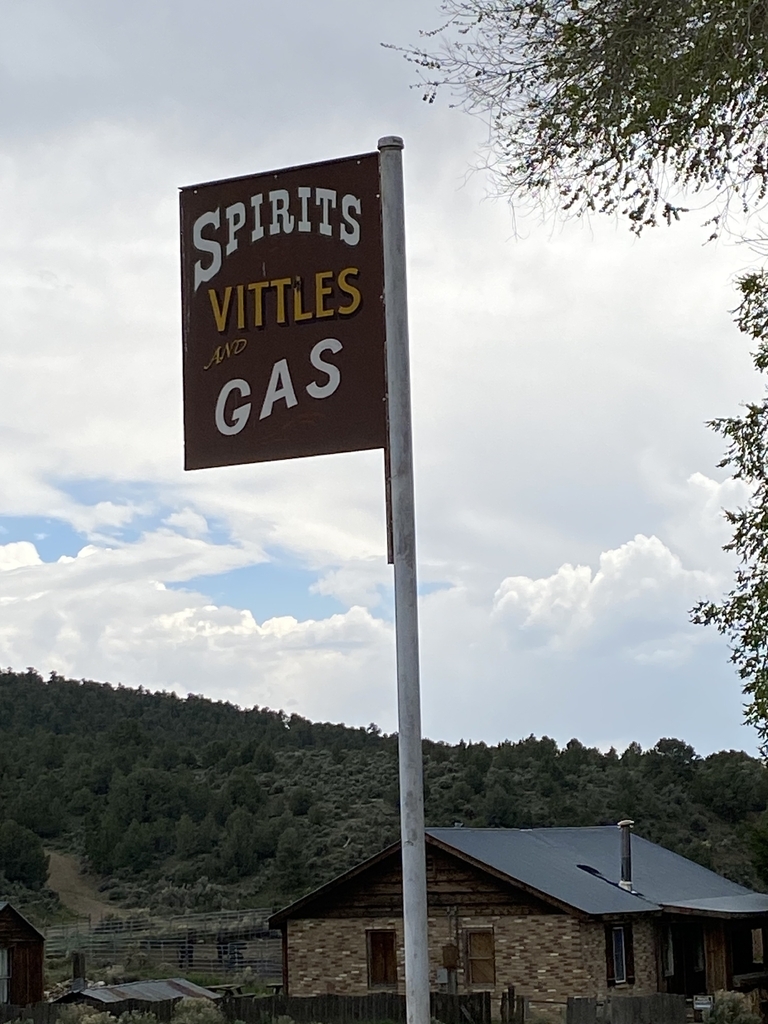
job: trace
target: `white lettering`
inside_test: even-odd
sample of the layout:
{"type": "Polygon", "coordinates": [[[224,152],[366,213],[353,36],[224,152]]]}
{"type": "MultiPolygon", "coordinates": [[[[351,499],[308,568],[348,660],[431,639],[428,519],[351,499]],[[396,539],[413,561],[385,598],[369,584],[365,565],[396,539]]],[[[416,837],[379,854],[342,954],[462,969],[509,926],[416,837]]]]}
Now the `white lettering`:
{"type": "Polygon", "coordinates": [[[268,387],[261,410],[259,418],[261,420],[271,415],[275,403],[281,399],[285,400],[287,409],[298,404],[286,359],[282,359],[274,364],[268,387]]]}
{"type": "Polygon", "coordinates": [[[238,202],[228,207],[225,212],[228,223],[228,242],[225,251],[227,256],[237,249],[238,245],[236,234],[245,224],[246,220],[246,211],[243,202],[238,202]]]}
{"type": "Polygon", "coordinates": [[[251,240],[256,241],[264,236],[264,230],[261,221],[261,205],[263,201],[263,194],[257,194],[252,196],[250,201],[254,211],[254,226],[251,235],[251,240]]]}
{"type": "Polygon", "coordinates": [[[282,222],[282,233],[292,233],[294,226],[294,217],[290,214],[289,209],[290,199],[288,191],[284,189],[278,189],[269,192],[269,197],[272,207],[272,219],[270,227],[270,234],[273,235],[281,232],[280,222],[282,222]]]}
{"type": "Polygon", "coordinates": [[[342,344],[337,339],[329,338],[316,344],[312,349],[310,355],[310,361],[316,369],[326,374],[329,378],[326,384],[320,385],[314,381],[306,387],[307,394],[316,399],[324,399],[333,394],[338,388],[341,378],[340,370],[333,364],[325,362],[321,357],[327,350],[337,354],[342,348],[342,344]]]}
{"type": "Polygon", "coordinates": [[[221,268],[222,263],[221,244],[216,240],[203,237],[202,230],[209,225],[219,230],[220,225],[220,209],[213,211],[206,212],[196,219],[193,226],[193,244],[198,251],[210,253],[212,258],[209,266],[203,267],[202,261],[196,261],[194,268],[194,290],[196,291],[200,284],[210,280],[221,268]]]}
{"type": "Polygon", "coordinates": [[[350,215],[350,211],[354,211],[359,216],[361,212],[361,203],[360,199],[350,194],[345,194],[342,199],[341,209],[343,218],[347,222],[340,225],[340,238],[349,245],[353,246],[358,244],[360,240],[360,224],[350,215]]]}
{"type": "Polygon", "coordinates": [[[315,197],[316,205],[322,207],[322,219],[318,229],[320,233],[326,235],[332,235],[332,228],[329,222],[329,208],[336,208],[336,200],[337,194],[335,190],[320,188],[316,188],[315,193],[315,197]]]}
{"type": "Polygon", "coordinates": [[[297,191],[301,205],[301,218],[298,224],[298,228],[299,232],[311,232],[311,223],[308,217],[308,203],[311,196],[311,187],[303,186],[298,188],[297,191]]]}
{"type": "Polygon", "coordinates": [[[215,423],[220,433],[230,436],[238,434],[246,426],[251,410],[251,402],[244,403],[234,408],[232,412],[232,422],[228,423],[225,417],[225,409],[228,398],[235,391],[239,392],[240,397],[248,397],[251,392],[249,383],[242,379],[234,379],[225,384],[220,392],[216,403],[215,414],[215,423]]]}

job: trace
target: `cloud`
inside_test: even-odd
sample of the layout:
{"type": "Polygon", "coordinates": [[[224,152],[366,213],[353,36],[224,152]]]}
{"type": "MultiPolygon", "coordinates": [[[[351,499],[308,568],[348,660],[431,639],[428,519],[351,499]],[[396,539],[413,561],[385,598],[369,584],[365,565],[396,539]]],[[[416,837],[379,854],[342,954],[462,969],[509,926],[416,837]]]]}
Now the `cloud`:
{"type": "Polygon", "coordinates": [[[0,573],[22,567],[37,565],[41,563],[40,557],[34,544],[26,541],[19,541],[0,546],[0,573]]]}
{"type": "MultiPolygon", "coordinates": [[[[757,390],[747,351],[730,321],[732,275],[742,259],[725,245],[703,247],[696,224],[650,234],[641,244],[604,223],[555,229],[513,217],[505,202],[487,202],[486,180],[466,173],[485,128],[444,104],[424,105],[410,89],[413,69],[379,42],[407,43],[435,22],[433,0],[394,0],[386,5],[296,0],[293,32],[286,34],[280,10],[222,0],[224,22],[263,42],[259,74],[210,44],[205,4],[138,0],[129,5],[12,0],[0,9],[0,76],[6,95],[0,184],[0,515],[14,516],[14,541],[2,549],[0,654],[8,663],[145,685],[186,687],[235,700],[288,705],[306,714],[395,727],[390,570],[385,564],[383,469],[380,451],[184,474],[182,431],[177,188],[183,184],[373,149],[379,134],[404,134],[419,564],[420,580],[448,584],[421,600],[425,725],[431,735],[497,738],[538,730],[595,741],[679,731],[694,742],[739,744],[740,691],[718,638],[688,625],[687,610],[700,595],[722,589],[732,564],[719,550],[727,534],[718,509],[740,501],[737,484],[711,479],[722,444],[703,424],[734,409],[757,390]],[[268,560],[300,568],[303,588],[343,601],[348,611],[313,622],[299,615],[255,621],[230,591],[210,602],[200,581],[268,560]],[[43,564],[16,520],[25,515],[70,524],[66,554],[83,538],[80,556],[43,564]],[[630,722],[623,711],[637,686],[643,691],[630,722]]],[[[38,547],[47,559],[58,558],[52,541],[38,547]]]]}
{"type": "Polygon", "coordinates": [[[0,632],[0,663],[15,665],[33,664],[42,671],[76,676],[84,674],[114,682],[205,693],[216,698],[290,709],[319,717],[371,719],[373,710],[388,714],[387,676],[392,660],[391,626],[358,606],[318,622],[285,616],[257,623],[249,611],[212,604],[199,592],[166,588],[159,577],[186,576],[243,557],[231,548],[203,544],[161,531],[137,544],[111,549],[88,546],[75,558],[65,558],[56,563],[41,563],[33,546],[24,542],[0,547],[0,569],[14,570],[0,574],[0,604],[4,608],[0,632]]]}
{"type": "Polygon", "coordinates": [[[493,603],[495,619],[504,624],[517,641],[573,655],[586,649],[608,649],[651,662],[673,649],[680,655],[690,643],[683,627],[687,610],[695,600],[712,591],[716,581],[709,573],[684,568],[680,558],[656,537],[637,535],[633,540],[600,555],[598,568],[594,573],[590,566],[565,564],[549,577],[534,579],[522,576],[505,578],[495,593],[493,603]]]}

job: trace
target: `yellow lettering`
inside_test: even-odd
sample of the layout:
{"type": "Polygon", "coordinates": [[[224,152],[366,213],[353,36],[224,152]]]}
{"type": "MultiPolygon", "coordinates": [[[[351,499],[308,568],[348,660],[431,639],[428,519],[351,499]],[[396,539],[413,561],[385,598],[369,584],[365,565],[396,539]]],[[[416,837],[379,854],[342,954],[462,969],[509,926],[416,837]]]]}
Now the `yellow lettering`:
{"type": "Polygon", "coordinates": [[[244,289],[244,285],[238,283],[237,288],[237,326],[239,330],[243,330],[245,327],[245,312],[244,289]]]}
{"type": "Polygon", "coordinates": [[[262,281],[248,284],[247,289],[254,292],[254,326],[259,327],[263,326],[263,291],[270,286],[268,281],[262,281]]]}
{"type": "Polygon", "coordinates": [[[203,367],[204,371],[208,369],[213,365],[217,365],[221,363],[223,359],[222,351],[221,346],[217,346],[214,351],[211,358],[208,363],[208,364],[203,367]]]}
{"type": "Polygon", "coordinates": [[[219,304],[218,294],[215,289],[211,288],[208,292],[217,328],[220,333],[224,331],[226,327],[232,291],[232,286],[226,286],[224,294],[223,305],[219,304]]]}
{"type": "Polygon", "coordinates": [[[301,285],[301,279],[297,277],[294,283],[294,321],[298,322],[310,319],[314,316],[311,311],[303,311],[303,299],[301,285]]]}
{"type": "Polygon", "coordinates": [[[332,294],[332,287],[324,285],[324,281],[333,276],[333,271],[319,272],[315,274],[315,300],[316,310],[315,314],[317,318],[333,316],[334,310],[325,308],[324,303],[325,296],[332,294]]]}
{"type": "Polygon", "coordinates": [[[235,340],[232,344],[232,354],[236,356],[240,354],[246,348],[247,342],[247,338],[240,338],[235,340]]]}
{"type": "Polygon", "coordinates": [[[270,287],[275,287],[277,296],[277,323],[282,324],[286,323],[286,303],[285,298],[286,288],[292,284],[292,278],[283,278],[274,280],[270,282],[270,287]]]}
{"type": "Polygon", "coordinates": [[[362,297],[358,288],[346,279],[350,276],[357,276],[359,272],[358,268],[350,267],[344,269],[339,273],[337,281],[339,288],[345,293],[350,296],[351,302],[345,306],[338,307],[338,313],[342,315],[350,315],[356,311],[361,303],[362,297]]]}

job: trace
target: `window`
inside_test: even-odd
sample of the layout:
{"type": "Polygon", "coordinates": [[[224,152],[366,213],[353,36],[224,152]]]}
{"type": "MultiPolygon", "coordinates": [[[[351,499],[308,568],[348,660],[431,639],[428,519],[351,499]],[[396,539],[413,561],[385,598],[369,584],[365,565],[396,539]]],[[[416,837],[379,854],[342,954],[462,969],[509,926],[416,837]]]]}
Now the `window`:
{"type": "Polygon", "coordinates": [[[9,950],[5,949],[0,949],[0,1004],[9,1003],[10,999],[9,983],[10,981],[10,959],[9,950]]]}
{"type": "Polygon", "coordinates": [[[494,936],[492,930],[467,931],[466,938],[468,984],[476,986],[495,986],[495,978],[494,936]]]}
{"type": "Polygon", "coordinates": [[[752,931],[752,958],[754,964],[764,964],[764,959],[763,933],[762,928],[754,928],[752,931]]]}
{"type": "Polygon", "coordinates": [[[368,988],[397,988],[396,935],[393,930],[367,931],[368,988]]]}
{"type": "Polygon", "coordinates": [[[705,971],[705,955],[703,931],[701,928],[697,928],[693,936],[693,949],[694,971],[700,973],[705,971]]]}
{"type": "Polygon", "coordinates": [[[665,978],[673,977],[675,974],[675,964],[673,935],[671,927],[668,926],[664,928],[663,937],[662,953],[663,973],[665,978]]]}
{"type": "Polygon", "coordinates": [[[635,980],[634,973],[633,939],[632,926],[628,924],[616,925],[608,924],[605,928],[607,980],[608,985],[633,984],[635,980]]]}
{"type": "Polygon", "coordinates": [[[627,981],[624,928],[621,926],[612,928],[614,974],[614,980],[616,984],[621,984],[627,981]]]}

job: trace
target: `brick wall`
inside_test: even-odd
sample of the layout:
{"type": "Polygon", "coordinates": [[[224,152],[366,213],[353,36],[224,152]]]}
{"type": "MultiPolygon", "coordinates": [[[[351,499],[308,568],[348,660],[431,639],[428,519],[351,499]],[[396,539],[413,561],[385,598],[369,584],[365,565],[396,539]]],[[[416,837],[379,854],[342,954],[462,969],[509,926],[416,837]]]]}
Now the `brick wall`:
{"type": "MultiPolygon", "coordinates": [[[[495,994],[498,999],[508,985],[514,985],[518,994],[559,1002],[576,995],[605,997],[607,990],[604,925],[596,922],[584,922],[565,914],[458,916],[447,914],[429,918],[430,987],[438,989],[437,972],[442,965],[442,948],[449,943],[458,944],[463,960],[465,931],[475,928],[493,928],[496,972],[495,994]]],[[[394,929],[396,933],[399,991],[404,991],[403,934],[401,918],[329,918],[288,921],[288,974],[290,995],[306,996],[330,993],[361,995],[368,991],[366,931],[370,929],[394,929]]],[[[636,984],[620,987],[628,993],[645,994],[657,991],[656,960],[651,921],[636,921],[633,928],[636,984]]],[[[458,991],[468,991],[463,966],[458,972],[458,991]]]]}

